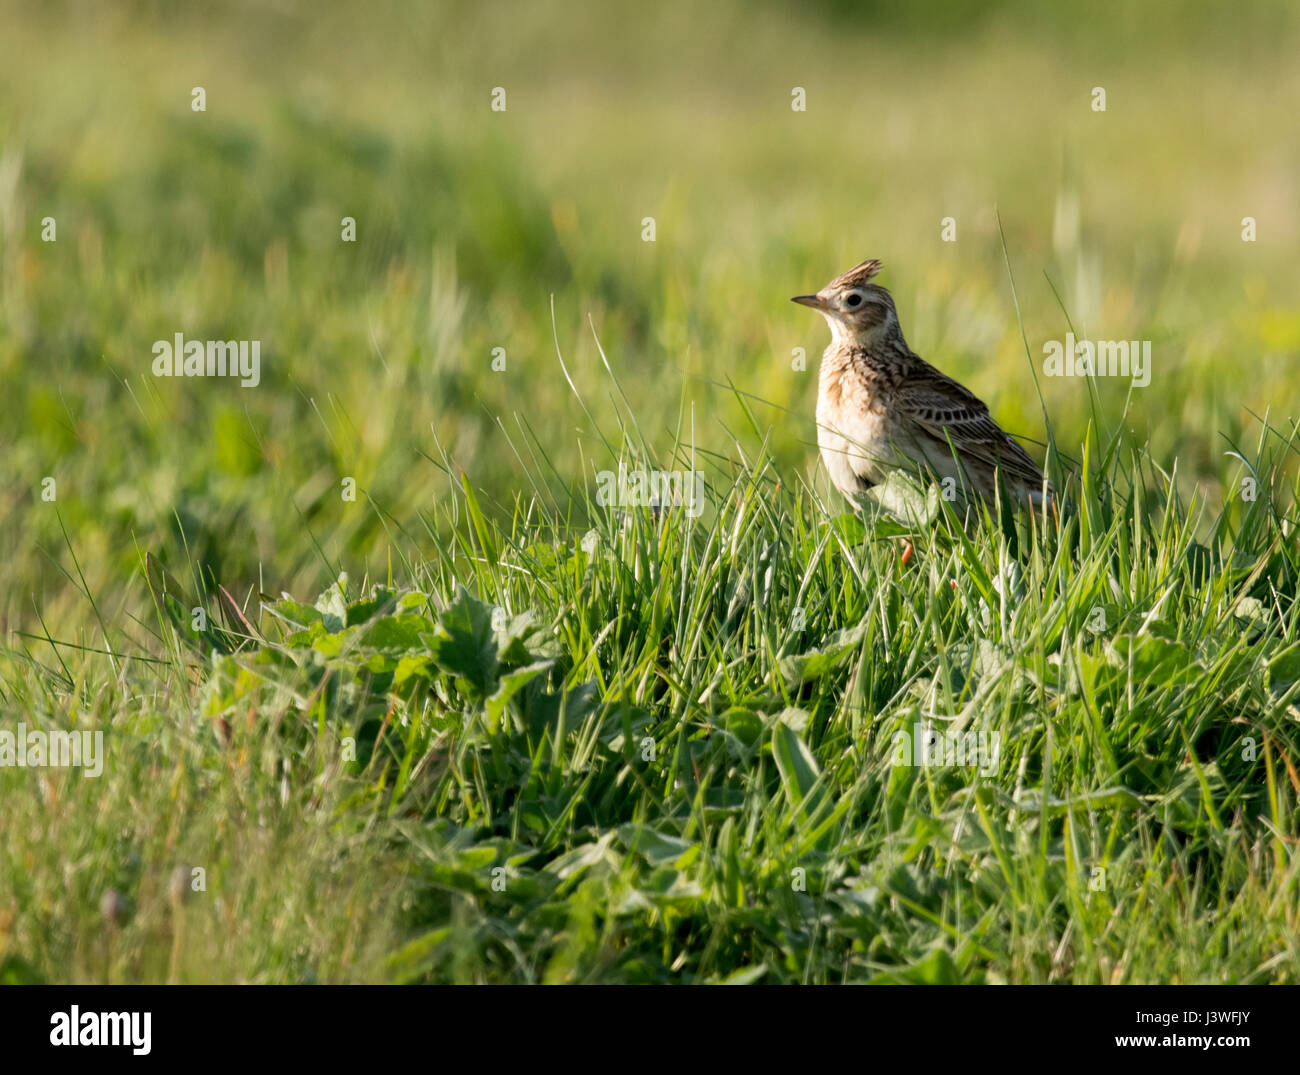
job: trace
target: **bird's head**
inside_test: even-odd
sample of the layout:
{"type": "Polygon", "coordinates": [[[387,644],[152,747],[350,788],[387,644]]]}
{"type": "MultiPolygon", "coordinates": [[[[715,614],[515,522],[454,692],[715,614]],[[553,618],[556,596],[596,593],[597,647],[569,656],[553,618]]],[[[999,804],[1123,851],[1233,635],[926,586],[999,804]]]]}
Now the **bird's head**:
{"type": "Polygon", "coordinates": [[[826,319],[836,343],[868,347],[899,332],[898,318],[892,297],[887,289],[870,281],[882,269],[880,260],[870,259],[855,266],[834,279],[816,294],[796,296],[791,301],[814,308],[826,319]]]}

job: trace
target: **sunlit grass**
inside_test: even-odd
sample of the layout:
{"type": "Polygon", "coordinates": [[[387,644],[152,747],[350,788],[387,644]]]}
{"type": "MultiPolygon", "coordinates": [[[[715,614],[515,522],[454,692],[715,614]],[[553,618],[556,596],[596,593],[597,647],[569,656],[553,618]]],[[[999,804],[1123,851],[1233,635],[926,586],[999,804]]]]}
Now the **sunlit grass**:
{"type": "Polygon", "coordinates": [[[1205,4],[1177,34],[1119,33],[1121,14],[1079,27],[1017,5],[914,23],[839,10],[668,9],[633,27],[611,15],[371,6],[363,20],[325,5],[166,15],[9,13],[0,76],[0,642],[0,725],[102,728],[111,758],[102,778],[0,767],[0,976],[49,980],[990,981],[1293,981],[1296,952],[1296,364],[1295,124],[1278,123],[1276,102],[1295,90],[1294,17],[1282,6],[1227,13],[1205,4]],[[812,405],[824,328],[788,301],[868,254],[882,257],[912,346],[985,397],[1000,421],[1049,458],[1064,510],[964,527],[942,511],[924,527],[849,513],[816,466],[812,405]],[[1041,346],[1066,333],[1153,342],[1151,386],[1042,378],[1041,346]],[[153,340],[261,339],[260,387],[151,377],[153,340]],[[892,766],[893,736],[926,719],[1002,736],[997,773],[892,766]],[[702,470],[703,514],[597,503],[598,473],[618,470],[702,470]],[[175,877],[203,867],[208,890],[176,897],[175,877]],[[477,686],[442,649],[481,654],[477,686]],[[808,88],[809,112],[790,112],[794,85],[808,88]],[[506,114],[487,108],[495,85],[509,90],[506,114]],[[347,615],[379,583],[392,596],[347,615]],[[1110,91],[1106,114],[1088,108],[1096,84],[1110,91]],[[207,113],[188,109],[195,84],[208,89],[207,113]]]}

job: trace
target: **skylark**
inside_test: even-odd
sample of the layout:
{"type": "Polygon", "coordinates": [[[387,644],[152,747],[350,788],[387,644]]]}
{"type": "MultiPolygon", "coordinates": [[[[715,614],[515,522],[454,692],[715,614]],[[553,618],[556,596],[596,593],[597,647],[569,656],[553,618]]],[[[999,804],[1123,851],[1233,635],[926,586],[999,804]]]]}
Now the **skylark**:
{"type": "Polygon", "coordinates": [[[929,476],[968,500],[970,490],[991,503],[1000,481],[1005,495],[1018,504],[1039,505],[1052,488],[1035,462],[990,416],[987,406],[974,394],[915,354],[905,341],[890,291],[870,281],[881,270],[881,262],[872,258],[855,266],[812,295],[796,296],[793,301],[816,309],[826,320],[833,336],[821,360],[816,414],[821,455],[834,485],[852,501],[896,469],[929,476]]]}

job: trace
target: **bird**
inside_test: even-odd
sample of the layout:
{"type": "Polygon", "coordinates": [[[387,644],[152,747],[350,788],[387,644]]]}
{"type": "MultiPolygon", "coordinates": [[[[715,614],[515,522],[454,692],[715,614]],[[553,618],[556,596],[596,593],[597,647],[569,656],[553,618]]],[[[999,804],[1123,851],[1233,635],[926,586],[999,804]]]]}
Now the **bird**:
{"type": "Polygon", "coordinates": [[[1014,505],[1037,507],[1052,496],[1052,487],[1037,464],[991,417],[988,407],[973,392],[914,353],[904,338],[893,297],[887,289],[872,282],[883,266],[879,259],[866,259],[832,280],[817,293],[795,296],[792,301],[816,310],[825,318],[832,336],[820,363],[816,416],[820,454],[834,487],[858,505],[864,493],[898,470],[938,479],[946,499],[971,504],[972,494],[988,503],[996,500],[999,483],[1014,505]]]}

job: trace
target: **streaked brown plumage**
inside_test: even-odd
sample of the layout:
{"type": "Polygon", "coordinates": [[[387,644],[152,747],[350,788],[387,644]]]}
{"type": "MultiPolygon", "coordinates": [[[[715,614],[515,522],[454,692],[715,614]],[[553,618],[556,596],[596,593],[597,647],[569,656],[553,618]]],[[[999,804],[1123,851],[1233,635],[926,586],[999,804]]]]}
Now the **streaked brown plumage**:
{"type": "Polygon", "coordinates": [[[956,480],[955,489],[993,501],[999,478],[1012,501],[1037,505],[1052,491],[1038,465],[994,422],[983,401],[914,353],[904,339],[891,293],[871,281],[882,265],[874,258],[851,268],[814,295],[797,296],[793,300],[821,312],[833,335],[821,361],[817,413],[819,450],[834,485],[852,500],[898,468],[956,480]]]}

